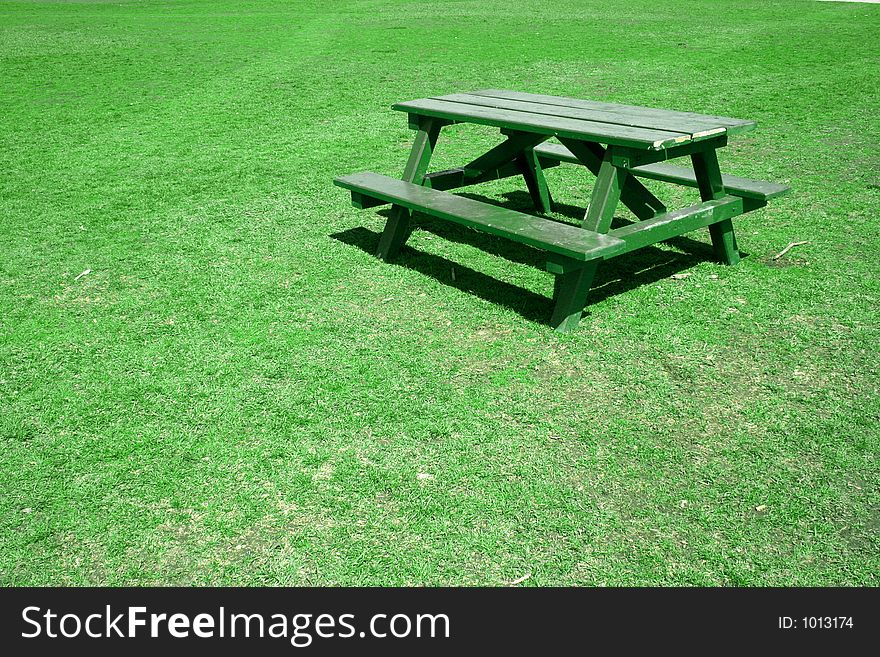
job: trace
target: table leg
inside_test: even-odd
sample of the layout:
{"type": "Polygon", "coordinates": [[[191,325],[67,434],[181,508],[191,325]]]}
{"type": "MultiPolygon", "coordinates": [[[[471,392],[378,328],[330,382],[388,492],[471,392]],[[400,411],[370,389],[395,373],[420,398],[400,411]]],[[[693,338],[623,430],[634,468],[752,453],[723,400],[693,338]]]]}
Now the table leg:
{"type": "MultiPolygon", "coordinates": [[[[429,117],[422,117],[419,122],[419,126],[414,141],[402,178],[406,182],[422,184],[432,156],[440,130],[446,122],[429,117]]],[[[380,239],[376,256],[384,261],[394,258],[409,236],[410,232],[411,211],[406,208],[396,205],[392,205],[391,211],[380,239]]]]}
{"type": "Polygon", "coordinates": [[[552,200],[540,162],[532,147],[525,150],[517,159],[517,163],[521,170],[535,208],[540,213],[547,213],[552,211],[552,200]]]}
{"type": "MultiPolygon", "coordinates": [[[[710,149],[705,151],[693,153],[691,158],[700,191],[701,199],[705,201],[722,198],[725,194],[722,182],[722,178],[715,149],[710,149]]],[[[709,225],[710,235],[716,256],[722,262],[728,265],[735,265],[741,260],[731,218],[709,225]]]]}
{"type": "MultiPolygon", "coordinates": [[[[556,275],[554,287],[554,308],[551,318],[551,325],[560,332],[572,331],[579,323],[599,261],[592,261],[587,263],[564,263],[560,265],[548,266],[556,275]]],[[[625,169],[616,167],[612,161],[613,150],[610,146],[603,154],[596,181],[582,227],[603,234],[608,232],[623,189],[629,175],[625,169]]]]}
{"type": "MultiPolygon", "coordinates": [[[[620,200],[640,220],[650,219],[667,211],[666,206],[634,176],[628,176],[622,185],[620,200]]],[[[562,138],[560,140],[578,160],[594,174],[598,176],[606,151],[599,143],[585,142],[562,138]]]]}
{"type": "Polygon", "coordinates": [[[582,223],[583,228],[604,234],[608,232],[623,189],[628,177],[626,169],[616,167],[612,162],[613,147],[609,147],[605,152],[597,175],[597,179],[591,197],[590,203],[582,223]]]}

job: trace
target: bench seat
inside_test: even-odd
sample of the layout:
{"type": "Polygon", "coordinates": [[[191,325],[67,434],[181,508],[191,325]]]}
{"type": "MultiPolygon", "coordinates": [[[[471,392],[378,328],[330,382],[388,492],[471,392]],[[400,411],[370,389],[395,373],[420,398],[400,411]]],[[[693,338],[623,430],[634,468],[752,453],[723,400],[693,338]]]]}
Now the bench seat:
{"type": "MultiPolygon", "coordinates": [[[[765,202],[788,192],[790,188],[784,185],[722,174],[722,182],[726,194],[765,202]]],[[[637,177],[675,183],[696,188],[698,183],[693,169],[664,163],[659,163],[628,168],[629,172],[637,177]]],[[[543,167],[554,166],[560,162],[581,163],[567,148],[561,144],[545,143],[533,148],[543,167]]]]}
{"type": "Polygon", "coordinates": [[[585,262],[615,255],[626,248],[626,242],[620,239],[551,220],[485,203],[371,172],[362,172],[335,178],[334,184],[351,191],[353,205],[364,208],[364,197],[400,206],[518,242],[577,261],[585,262]]]}

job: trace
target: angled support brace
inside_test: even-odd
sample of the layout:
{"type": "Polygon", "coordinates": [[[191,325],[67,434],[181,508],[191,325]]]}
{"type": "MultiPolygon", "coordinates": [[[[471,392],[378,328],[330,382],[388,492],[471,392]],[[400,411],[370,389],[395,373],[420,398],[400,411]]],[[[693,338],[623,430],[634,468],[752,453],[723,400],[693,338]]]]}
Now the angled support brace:
{"type": "Polygon", "coordinates": [[[437,190],[449,190],[493,180],[522,175],[525,181],[536,209],[541,213],[550,212],[552,201],[538,157],[534,152],[534,147],[547,139],[547,136],[505,131],[507,139],[471,162],[461,167],[430,173],[425,176],[423,184],[437,190]]]}
{"type": "Polygon", "coordinates": [[[533,147],[547,140],[550,136],[506,130],[501,131],[507,137],[505,141],[463,167],[465,179],[477,182],[489,179],[506,177],[512,165],[523,177],[535,207],[541,213],[550,212],[551,200],[549,192],[538,157],[534,154],[533,147]]]}
{"type": "Polygon", "coordinates": [[[530,133],[514,132],[508,132],[504,141],[469,163],[463,167],[467,177],[476,178],[484,177],[491,172],[501,168],[505,165],[516,160],[525,150],[530,149],[547,140],[549,136],[530,133]]]}
{"type": "MultiPolygon", "coordinates": [[[[622,187],[620,200],[640,220],[650,219],[667,211],[666,206],[634,176],[629,176],[622,187]]],[[[579,161],[591,171],[594,175],[598,176],[607,149],[603,148],[600,144],[560,138],[560,140],[579,161]]]]}

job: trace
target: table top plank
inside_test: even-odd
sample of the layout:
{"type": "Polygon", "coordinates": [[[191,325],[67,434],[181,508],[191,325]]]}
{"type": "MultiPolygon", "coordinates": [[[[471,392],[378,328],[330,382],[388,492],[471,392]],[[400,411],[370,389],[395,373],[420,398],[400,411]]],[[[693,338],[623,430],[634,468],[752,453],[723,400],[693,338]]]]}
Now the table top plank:
{"type": "Polygon", "coordinates": [[[394,104],[393,109],[419,115],[514,129],[518,128],[541,134],[587,140],[648,150],[661,150],[671,146],[694,141],[689,133],[643,128],[522,111],[481,106],[472,104],[428,98],[394,104]]]}
{"type": "Polygon", "coordinates": [[[694,141],[721,135],[727,133],[727,128],[716,121],[706,118],[670,116],[663,114],[648,114],[632,110],[592,109],[572,107],[470,94],[448,94],[434,99],[536,113],[635,127],[689,134],[694,141]]]}
{"type": "Polygon", "coordinates": [[[754,129],[758,123],[754,121],[722,116],[718,116],[629,105],[624,105],[599,101],[593,101],[557,96],[502,90],[485,89],[472,92],[468,95],[482,96],[499,99],[539,103],[568,108],[612,112],[627,116],[640,116],[646,119],[679,120],[686,122],[696,122],[712,124],[725,128],[729,136],[754,129]]]}

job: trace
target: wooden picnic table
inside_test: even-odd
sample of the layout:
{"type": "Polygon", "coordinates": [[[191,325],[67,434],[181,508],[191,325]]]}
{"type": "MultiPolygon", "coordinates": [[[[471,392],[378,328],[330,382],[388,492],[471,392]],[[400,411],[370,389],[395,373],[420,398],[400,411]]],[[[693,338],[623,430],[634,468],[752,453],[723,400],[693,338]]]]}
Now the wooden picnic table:
{"type": "Polygon", "coordinates": [[[554,307],[550,322],[559,331],[569,331],[578,325],[599,261],[708,226],[716,255],[724,264],[735,265],[739,259],[732,218],[765,205],[768,200],[789,191],[784,185],[721,174],[716,151],[727,144],[729,137],[755,128],[755,121],[504,90],[484,90],[395,103],[393,109],[406,112],[416,136],[401,180],[369,172],[339,177],[334,183],[351,191],[353,205],[361,209],[389,203],[393,206],[378,246],[378,258],[393,258],[409,236],[412,212],[421,212],[532,246],[547,252],[547,270],[555,274],[554,307]],[[563,162],[582,165],[597,178],[580,228],[544,217],[524,213],[451,194],[449,190],[512,176],[523,176],[536,210],[542,214],[552,210],[552,199],[542,171],[563,162]],[[500,128],[504,141],[462,167],[428,173],[429,164],[442,128],[455,123],[471,123],[500,128]],[[639,177],[699,188],[702,203],[672,211],[639,181],[639,177]],[[620,201],[640,220],[612,230],[611,224],[620,201]],[[673,166],[666,161],[688,156],[691,167],[673,166]]]}

